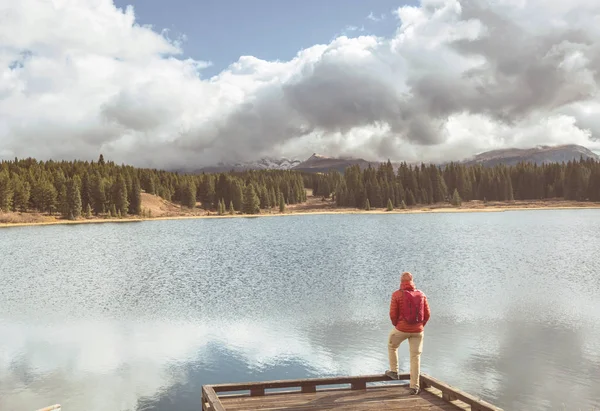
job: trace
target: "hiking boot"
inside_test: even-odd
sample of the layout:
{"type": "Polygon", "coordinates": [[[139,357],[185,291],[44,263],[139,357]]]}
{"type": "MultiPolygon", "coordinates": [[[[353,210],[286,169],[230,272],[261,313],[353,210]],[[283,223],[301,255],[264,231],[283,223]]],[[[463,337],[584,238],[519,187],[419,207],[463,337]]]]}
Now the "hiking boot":
{"type": "Polygon", "coordinates": [[[393,371],[387,370],[386,369],[385,375],[391,379],[397,380],[398,378],[398,373],[393,371]]]}
{"type": "Polygon", "coordinates": [[[411,395],[415,395],[419,394],[420,391],[419,388],[410,388],[409,394],[411,395]]]}

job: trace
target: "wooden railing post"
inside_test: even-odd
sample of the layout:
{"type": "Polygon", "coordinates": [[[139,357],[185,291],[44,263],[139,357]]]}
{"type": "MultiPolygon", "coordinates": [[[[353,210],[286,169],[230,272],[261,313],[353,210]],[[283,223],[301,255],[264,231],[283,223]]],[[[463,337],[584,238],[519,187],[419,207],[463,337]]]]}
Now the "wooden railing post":
{"type": "Polygon", "coordinates": [[[202,386],[202,409],[205,411],[225,411],[225,410],[221,402],[212,386],[202,386]]]}
{"type": "Polygon", "coordinates": [[[362,380],[364,381],[356,381],[351,383],[351,390],[365,390],[366,388],[366,381],[362,380]]]}
{"type": "Polygon", "coordinates": [[[457,398],[455,394],[449,391],[442,391],[442,398],[447,401],[450,402],[455,401],[457,398]]]}
{"type": "Polygon", "coordinates": [[[254,387],[250,389],[250,396],[264,396],[265,394],[265,388],[263,387],[254,387]]]}
{"type": "Polygon", "coordinates": [[[316,385],[314,384],[307,384],[301,386],[301,392],[304,393],[315,393],[316,391],[316,385]]]}
{"type": "Polygon", "coordinates": [[[204,387],[202,387],[201,394],[201,407],[202,411],[208,411],[210,406],[209,401],[206,394],[204,387]]]}

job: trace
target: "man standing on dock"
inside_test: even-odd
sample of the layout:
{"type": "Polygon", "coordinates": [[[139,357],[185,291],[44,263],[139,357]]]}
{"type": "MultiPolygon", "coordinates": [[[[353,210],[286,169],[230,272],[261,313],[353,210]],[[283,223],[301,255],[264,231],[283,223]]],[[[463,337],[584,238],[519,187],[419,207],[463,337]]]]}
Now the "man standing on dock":
{"type": "Polygon", "coordinates": [[[398,356],[397,349],[404,340],[408,339],[410,354],[410,384],[411,394],[415,395],[419,393],[420,360],[423,344],[424,328],[430,317],[430,311],[427,299],[424,293],[416,289],[411,272],[403,272],[401,278],[400,289],[395,291],[392,295],[389,312],[391,321],[394,326],[389,335],[388,344],[388,349],[390,369],[384,373],[392,379],[398,379],[398,356]]]}

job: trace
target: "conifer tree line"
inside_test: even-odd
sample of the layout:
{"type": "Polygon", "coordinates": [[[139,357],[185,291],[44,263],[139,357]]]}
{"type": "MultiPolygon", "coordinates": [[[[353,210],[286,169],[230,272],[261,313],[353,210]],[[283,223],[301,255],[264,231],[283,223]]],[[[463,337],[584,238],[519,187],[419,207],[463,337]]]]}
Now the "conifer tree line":
{"type": "Polygon", "coordinates": [[[246,213],[254,214],[266,209],[277,209],[283,213],[288,205],[306,201],[305,187],[312,188],[314,195],[334,198],[338,206],[363,208],[404,208],[411,205],[447,202],[458,205],[463,201],[478,200],[491,201],[530,200],[553,198],[582,201],[600,201],[600,163],[591,159],[540,165],[521,163],[515,166],[484,167],[480,165],[468,166],[452,162],[444,167],[422,164],[418,166],[402,164],[396,171],[389,161],[376,167],[369,167],[361,170],[359,166],[348,167],[343,174],[335,171],[323,174],[304,173],[286,170],[267,170],[191,175],[114,164],[101,156],[97,161],[88,162],[80,161],[38,161],[34,159],[18,159],[0,162],[0,211],[35,211],[57,215],[71,219],[99,215],[116,217],[142,214],[141,193],[146,192],[189,208],[199,207],[222,214],[246,213]]]}
{"type": "Polygon", "coordinates": [[[220,214],[242,212],[250,214],[259,213],[261,209],[285,208],[285,204],[294,204],[306,201],[306,192],[301,174],[289,171],[271,170],[192,175],[120,165],[107,161],[100,155],[98,161],[87,162],[81,161],[38,161],[32,158],[0,162],[0,211],[35,211],[57,215],[70,219],[102,215],[115,217],[142,214],[141,192],[155,194],[166,200],[179,203],[184,207],[193,208],[198,205],[207,210],[215,210],[220,214]]]}
{"type": "Polygon", "coordinates": [[[379,167],[369,167],[362,170],[358,165],[348,167],[343,174],[333,171],[323,174],[303,174],[305,185],[313,190],[314,195],[326,197],[333,196],[338,206],[362,208],[402,208],[413,205],[446,202],[458,205],[463,201],[479,200],[488,201],[534,200],[554,198],[581,201],[600,201],[600,162],[590,159],[582,159],[574,161],[537,165],[533,163],[520,163],[514,166],[499,165],[494,167],[489,167],[451,163],[444,167],[423,164],[416,166],[401,163],[396,172],[390,161],[380,164],[379,167]]]}
{"type": "MultiPolygon", "coordinates": [[[[248,170],[250,171],[194,175],[188,175],[182,178],[188,183],[189,187],[181,200],[182,204],[191,204],[192,196],[191,191],[195,190],[197,200],[202,208],[209,210],[216,210],[220,213],[225,213],[226,209],[247,214],[255,214],[266,209],[277,208],[281,209],[281,203],[288,204],[297,204],[306,201],[306,192],[302,175],[297,172],[285,170],[248,170]]],[[[176,194],[172,199],[180,201],[176,194]]]]}

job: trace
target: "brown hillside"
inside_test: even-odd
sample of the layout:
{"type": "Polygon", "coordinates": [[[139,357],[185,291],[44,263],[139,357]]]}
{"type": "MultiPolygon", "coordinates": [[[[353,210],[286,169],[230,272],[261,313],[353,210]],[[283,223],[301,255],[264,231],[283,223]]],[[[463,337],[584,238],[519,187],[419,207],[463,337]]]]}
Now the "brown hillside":
{"type": "Polygon", "coordinates": [[[146,193],[141,193],[142,205],[142,209],[146,209],[146,210],[151,212],[151,217],[160,217],[173,215],[180,214],[182,210],[180,206],[167,201],[159,197],[159,196],[146,193]]]}

